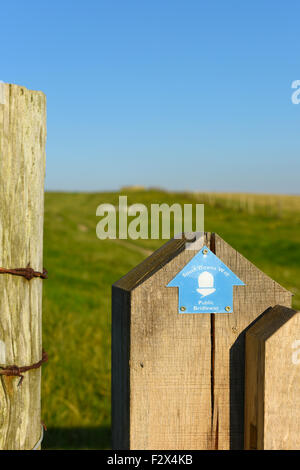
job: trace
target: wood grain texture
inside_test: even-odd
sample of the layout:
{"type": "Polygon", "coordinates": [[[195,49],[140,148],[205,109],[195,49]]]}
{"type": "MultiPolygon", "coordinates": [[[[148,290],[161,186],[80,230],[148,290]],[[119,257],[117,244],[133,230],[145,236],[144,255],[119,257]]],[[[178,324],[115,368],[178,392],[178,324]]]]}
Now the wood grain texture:
{"type": "Polygon", "coordinates": [[[213,420],[213,427],[212,432],[214,441],[218,443],[217,449],[242,449],[244,440],[244,373],[245,351],[245,333],[247,329],[266,309],[279,303],[288,307],[291,306],[292,294],[262,272],[216,234],[215,239],[216,254],[246,285],[242,287],[234,286],[233,314],[215,314],[215,366],[214,370],[215,380],[213,420]]]}
{"type": "Polygon", "coordinates": [[[131,293],[130,389],[130,449],[187,449],[208,448],[210,438],[211,401],[210,389],[211,371],[210,366],[211,354],[210,317],[206,315],[201,316],[193,314],[178,315],[178,289],[164,287],[196,253],[192,251],[183,251],[131,293]]]}
{"type": "MultiPolygon", "coordinates": [[[[115,287],[128,294],[126,308],[122,307],[130,332],[128,360],[122,362],[122,366],[129,369],[128,399],[124,406],[129,406],[129,428],[117,431],[128,435],[130,449],[218,449],[243,448],[244,404],[244,341],[245,331],[254,320],[270,306],[280,303],[290,305],[292,295],[260,271],[217,235],[205,233],[204,244],[213,248],[217,255],[247,286],[234,287],[234,312],[229,314],[178,314],[178,289],[165,287],[196,253],[185,249],[180,240],[170,241],[131,272],[116,283],[115,287]]],[[[118,342],[124,341],[120,333],[113,341],[113,349],[119,347],[118,342]]],[[[119,308],[114,307],[113,318],[120,314],[119,308]]],[[[115,414],[115,426],[119,422],[115,414]]]]}
{"type": "Polygon", "coordinates": [[[276,306],[265,313],[246,333],[245,418],[245,449],[286,450],[300,450],[300,394],[299,390],[300,378],[300,313],[282,306],[276,306]]]}
{"type": "MultiPolygon", "coordinates": [[[[0,266],[8,268],[26,267],[29,262],[31,267],[38,271],[43,270],[43,224],[46,126],[46,99],[43,93],[28,90],[20,86],[4,84],[2,88],[3,96],[0,107],[0,266]]],[[[42,334],[41,327],[42,305],[42,279],[34,279],[29,282],[25,279],[7,274],[0,274],[0,313],[1,366],[16,364],[22,367],[40,361],[42,353],[42,334]]],[[[1,376],[0,391],[0,449],[31,449],[40,438],[41,428],[40,389],[41,369],[26,372],[22,386],[18,388],[18,378],[1,376]]]]}

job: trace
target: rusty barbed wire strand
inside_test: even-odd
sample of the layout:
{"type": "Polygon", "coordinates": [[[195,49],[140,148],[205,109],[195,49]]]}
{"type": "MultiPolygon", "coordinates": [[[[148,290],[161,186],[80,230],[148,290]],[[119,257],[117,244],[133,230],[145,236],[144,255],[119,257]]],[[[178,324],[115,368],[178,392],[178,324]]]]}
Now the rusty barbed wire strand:
{"type": "Polygon", "coordinates": [[[8,366],[0,366],[0,375],[7,376],[16,377],[20,377],[19,384],[18,382],[18,387],[23,383],[24,377],[23,373],[28,372],[26,371],[37,369],[41,367],[43,363],[47,362],[48,360],[48,355],[43,349],[42,354],[42,359],[36,363],[29,366],[22,366],[20,367],[16,365],[8,366]]]}
{"type": "Polygon", "coordinates": [[[0,267],[0,274],[10,274],[12,275],[25,277],[29,281],[34,278],[48,279],[48,272],[43,267],[43,272],[40,272],[36,271],[28,265],[26,268],[15,268],[11,269],[0,267]]]}
{"type": "Polygon", "coordinates": [[[45,425],[44,421],[41,420],[41,424],[46,432],[48,431],[46,424],[45,425]]]}

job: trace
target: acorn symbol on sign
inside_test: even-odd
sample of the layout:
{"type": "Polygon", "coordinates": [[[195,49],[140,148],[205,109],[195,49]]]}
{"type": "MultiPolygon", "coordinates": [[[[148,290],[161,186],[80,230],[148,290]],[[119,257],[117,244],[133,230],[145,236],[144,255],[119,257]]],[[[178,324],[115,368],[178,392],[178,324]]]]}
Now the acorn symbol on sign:
{"type": "Polygon", "coordinates": [[[204,271],[199,275],[198,280],[198,284],[199,288],[197,290],[202,296],[203,297],[207,296],[215,292],[217,290],[213,287],[214,285],[214,278],[212,274],[207,271],[204,271]]]}

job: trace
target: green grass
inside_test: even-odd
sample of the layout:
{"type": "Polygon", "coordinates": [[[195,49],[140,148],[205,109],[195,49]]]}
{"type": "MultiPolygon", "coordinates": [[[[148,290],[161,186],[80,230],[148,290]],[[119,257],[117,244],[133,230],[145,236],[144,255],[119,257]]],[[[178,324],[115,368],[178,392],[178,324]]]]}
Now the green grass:
{"type": "MultiPolygon", "coordinates": [[[[49,429],[45,436],[43,448],[60,449],[106,449],[110,447],[110,321],[111,284],[145,258],[147,250],[151,251],[162,244],[165,240],[109,240],[101,241],[97,239],[95,230],[98,219],[95,214],[98,205],[106,201],[117,205],[119,193],[83,194],[47,193],[45,203],[45,224],[44,263],[49,272],[49,278],[44,284],[43,325],[43,341],[50,358],[49,363],[43,367],[42,404],[42,418],[49,429]]],[[[226,202],[219,196],[217,201],[201,194],[173,194],[154,190],[128,193],[128,204],[139,202],[147,204],[166,202],[170,204],[177,202],[186,203],[205,202],[205,230],[217,232],[229,243],[265,272],[295,294],[293,307],[300,308],[300,291],[299,287],[300,269],[300,197],[293,197],[293,211],[286,206],[279,212],[270,210],[269,205],[257,204],[258,209],[246,210],[250,206],[226,202]]]]}

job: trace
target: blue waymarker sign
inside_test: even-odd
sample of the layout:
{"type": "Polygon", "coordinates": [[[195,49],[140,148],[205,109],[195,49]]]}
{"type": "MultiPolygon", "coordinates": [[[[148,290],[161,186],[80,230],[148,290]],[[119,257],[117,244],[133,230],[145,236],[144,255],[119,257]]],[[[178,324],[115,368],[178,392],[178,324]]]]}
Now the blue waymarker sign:
{"type": "Polygon", "coordinates": [[[169,283],[166,287],[178,287],[179,291],[178,297],[179,301],[178,309],[179,313],[233,313],[233,285],[241,286],[245,285],[220,259],[205,246],[187,263],[187,264],[169,283]]]}

